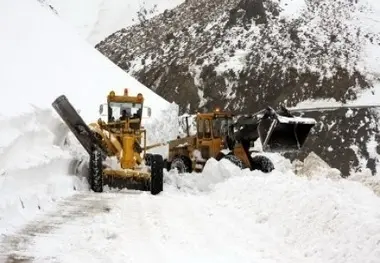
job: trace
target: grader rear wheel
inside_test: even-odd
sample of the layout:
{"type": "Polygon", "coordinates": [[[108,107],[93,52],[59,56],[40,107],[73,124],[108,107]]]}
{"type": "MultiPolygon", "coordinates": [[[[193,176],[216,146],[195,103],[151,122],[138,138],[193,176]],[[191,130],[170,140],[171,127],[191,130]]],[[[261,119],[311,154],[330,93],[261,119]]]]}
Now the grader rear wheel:
{"type": "Polygon", "coordinates": [[[163,157],[160,155],[155,154],[157,155],[152,155],[150,156],[151,168],[151,180],[150,191],[152,195],[155,195],[163,191],[163,172],[164,164],[163,157]]]}

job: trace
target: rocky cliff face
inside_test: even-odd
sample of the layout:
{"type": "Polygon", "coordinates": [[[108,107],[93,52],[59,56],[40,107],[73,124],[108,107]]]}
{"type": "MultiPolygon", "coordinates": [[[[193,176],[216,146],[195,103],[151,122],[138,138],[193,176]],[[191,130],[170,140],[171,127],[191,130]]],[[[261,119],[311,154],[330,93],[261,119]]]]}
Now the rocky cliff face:
{"type": "MultiPolygon", "coordinates": [[[[97,45],[97,49],[130,74],[168,100],[178,103],[182,112],[193,112],[199,109],[209,110],[217,106],[240,113],[248,113],[257,111],[268,105],[275,106],[280,102],[292,106],[307,99],[318,99],[331,98],[343,102],[355,100],[360,92],[373,90],[377,72],[370,71],[365,58],[365,48],[368,44],[377,49],[380,42],[377,30],[363,26],[362,17],[371,13],[371,7],[367,2],[356,0],[296,0],[187,0],[183,4],[152,19],[135,26],[118,31],[97,45]]],[[[347,112],[343,110],[321,114],[316,112],[307,115],[315,117],[321,121],[305,147],[304,152],[297,156],[302,159],[306,152],[313,150],[334,167],[339,168],[347,175],[352,168],[369,167],[376,172],[377,154],[370,154],[366,143],[373,139],[377,130],[377,115],[368,110],[360,110],[347,117],[347,112]],[[369,161],[361,161],[362,157],[369,161]]]]}

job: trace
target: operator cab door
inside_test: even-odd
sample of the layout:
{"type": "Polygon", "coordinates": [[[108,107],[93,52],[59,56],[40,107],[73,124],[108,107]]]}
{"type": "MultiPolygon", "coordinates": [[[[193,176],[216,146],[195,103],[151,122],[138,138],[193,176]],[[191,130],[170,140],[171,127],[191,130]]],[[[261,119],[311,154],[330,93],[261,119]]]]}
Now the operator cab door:
{"type": "Polygon", "coordinates": [[[197,140],[198,148],[201,152],[202,158],[207,159],[214,157],[219,153],[221,144],[221,138],[214,138],[213,133],[213,124],[211,119],[200,119],[197,123],[197,140]]]}

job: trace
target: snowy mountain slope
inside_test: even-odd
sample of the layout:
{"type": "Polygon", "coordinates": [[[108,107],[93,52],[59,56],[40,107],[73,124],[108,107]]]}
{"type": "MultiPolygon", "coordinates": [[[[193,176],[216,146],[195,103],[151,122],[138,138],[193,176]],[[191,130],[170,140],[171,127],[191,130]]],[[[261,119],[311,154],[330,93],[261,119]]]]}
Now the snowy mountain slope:
{"type": "Polygon", "coordinates": [[[16,0],[16,1],[0,1],[0,32],[3,40],[0,44],[0,55],[3,59],[0,68],[2,73],[0,79],[2,95],[0,99],[0,113],[4,116],[16,116],[22,113],[33,111],[32,103],[42,108],[51,108],[51,104],[58,95],[65,94],[76,108],[81,110],[81,115],[87,122],[97,120],[99,104],[104,103],[107,95],[112,90],[121,93],[125,87],[129,89],[131,94],[143,93],[146,99],[146,105],[152,107],[152,115],[159,116],[159,111],[171,106],[168,102],[156,94],[123,71],[78,36],[52,13],[44,9],[35,1],[16,0]]]}
{"type": "Polygon", "coordinates": [[[44,0],[48,3],[55,9],[59,17],[70,24],[78,33],[81,37],[87,40],[90,44],[94,45],[121,28],[136,24],[162,12],[167,9],[171,9],[185,1],[183,0],[131,0],[127,1],[123,0],[83,0],[79,2],[74,0],[44,0]]]}
{"type": "Polygon", "coordinates": [[[81,262],[86,259],[95,262],[133,262],[137,260],[141,262],[178,262],[179,260],[187,262],[229,262],[233,261],[246,262],[256,261],[261,262],[376,262],[380,252],[379,240],[380,227],[377,223],[380,217],[380,199],[369,189],[358,183],[345,180],[334,181],[325,178],[322,172],[320,179],[308,179],[295,176],[291,171],[286,172],[276,171],[269,175],[265,175],[260,172],[238,171],[237,167],[224,160],[219,163],[210,159],[203,174],[197,176],[179,177],[173,171],[165,177],[177,178],[177,182],[184,181],[181,188],[172,181],[166,181],[165,192],[156,197],[145,193],[125,191],[117,193],[91,194],[87,195],[77,194],[62,202],[56,209],[38,217],[38,220],[27,225],[16,234],[5,238],[9,243],[2,244],[10,257],[34,260],[40,262],[49,262],[53,259],[59,262],[81,262]],[[150,253],[146,253],[146,247],[150,247],[150,253]],[[226,246],[230,249],[219,249],[226,246]]]}
{"type": "MultiPolygon", "coordinates": [[[[283,101],[298,96],[298,101],[311,97],[333,97],[337,99],[350,99],[350,90],[358,85],[362,88],[370,86],[361,67],[368,67],[367,63],[362,63],[362,54],[365,44],[376,39],[375,33],[379,31],[379,26],[369,29],[361,24],[360,17],[368,13],[371,7],[361,1],[357,4],[346,4],[342,1],[323,0],[318,2],[304,1],[297,1],[292,4],[302,7],[298,16],[289,15],[293,10],[282,2],[272,1],[234,0],[236,1],[190,1],[143,24],[118,31],[97,46],[99,50],[123,68],[149,83],[163,95],[176,97],[168,91],[175,88],[176,83],[167,82],[170,75],[179,76],[170,66],[178,66],[178,72],[185,73],[183,79],[189,78],[189,88],[194,87],[205,93],[203,97],[198,97],[195,90],[193,101],[181,101],[182,110],[190,105],[192,110],[205,105],[200,100],[205,99],[209,105],[218,103],[231,109],[250,110],[266,105],[263,100],[283,101]],[[257,105],[251,106],[244,102],[242,95],[252,95],[257,105]],[[259,77],[268,79],[269,83],[259,82],[259,77]],[[160,71],[164,66],[168,66],[169,72],[160,71]],[[271,69],[270,76],[263,74],[271,69]],[[280,90],[283,98],[277,98],[280,90]],[[338,75],[342,80],[336,79],[333,75],[338,75]],[[279,82],[280,76],[285,81],[279,82]],[[145,42],[143,47],[138,43],[145,42]],[[139,37],[132,38],[136,33],[139,37]],[[288,8],[282,11],[281,7],[288,8]],[[338,86],[332,90],[333,85],[338,86]]],[[[183,84],[178,90],[180,96],[190,91],[183,84]]]]}
{"type": "MultiPolygon", "coordinates": [[[[198,108],[209,110],[216,106],[241,113],[252,113],[268,105],[276,107],[280,102],[292,107],[305,100],[334,100],[339,102],[358,103],[378,102],[380,97],[378,84],[380,65],[376,55],[380,52],[379,40],[380,32],[380,11],[375,0],[345,1],[323,0],[319,1],[303,0],[264,1],[258,0],[225,0],[195,1],[191,0],[142,24],[119,30],[100,43],[96,47],[119,66],[165,98],[179,103],[181,112],[194,113],[198,108]]],[[[341,170],[346,177],[353,170],[368,168],[377,174],[378,150],[373,153],[366,146],[379,132],[377,112],[365,110],[353,111],[342,110],[321,114],[317,112],[307,114],[320,120],[303,151],[297,158],[303,159],[312,151],[323,157],[331,165],[341,170]]]]}

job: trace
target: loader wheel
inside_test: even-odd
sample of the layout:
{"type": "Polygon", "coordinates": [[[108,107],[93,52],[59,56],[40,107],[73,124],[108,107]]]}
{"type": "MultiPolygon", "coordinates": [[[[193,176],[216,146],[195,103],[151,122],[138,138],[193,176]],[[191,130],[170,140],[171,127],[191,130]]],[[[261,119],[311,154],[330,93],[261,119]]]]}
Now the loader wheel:
{"type": "Polygon", "coordinates": [[[151,163],[151,182],[150,191],[152,195],[155,195],[163,191],[163,175],[164,163],[163,158],[161,155],[155,154],[150,157],[151,163]]]}
{"type": "Polygon", "coordinates": [[[147,166],[151,166],[152,164],[152,158],[153,154],[149,153],[146,153],[145,158],[145,163],[147,166]]]}
{"type": "Polygon", "coordinates": [[[275,169],[272,161],[268,158],[265,156],[259,155],[252,157],[252,169],[250,170],[260,170],[265,173],[268,173],[275,169]]]}
{"type": "Polygon", "coordinates": [[[185,156],[177,156],[173,158],[173,159],[170,166],[170,169],[177,169],[179,174],[187,173],[191,173],[192,171],[192,167],[191,160],[189,159],[185,156]]]}
{"type": "Polygon", "coordinates": [[[219,161],[226,156],[225,155],[223,152],[219,152],[216,156],[215,158],[218,162],[219,161]]]}
{"type": "Polygon", "coordinates": [[[236,156],[232,154],[228,154],[226,155],[221,159],[226,159],[230,161],[237,166],[242,169],[244,169],[244,165],[242,161],[236,156]]]}
{"type": "Polygon", "coordinates": [[[101,152],[99,152],[101,151],[94,149],[90,155],[89,168],[89,176],[88,180],[91,188],[94,192],[99,192],[97,193],[103,192],[103,174],[102,159],[101,152]]]}

